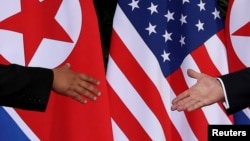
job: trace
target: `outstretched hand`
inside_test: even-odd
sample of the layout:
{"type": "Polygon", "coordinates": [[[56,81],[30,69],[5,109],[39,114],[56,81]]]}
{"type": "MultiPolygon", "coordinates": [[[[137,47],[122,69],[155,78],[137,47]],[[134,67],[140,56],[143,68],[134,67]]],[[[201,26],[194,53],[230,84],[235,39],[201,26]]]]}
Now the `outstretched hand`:
{"type": "Polygon", "coordinates": [[[66,96],[68,96],[82,103],[87,103],[87,99],[86,98],[93,100],[95,100],[98,98],[96,97],[101,95],[101,93],[95,86],[99,85],[100,83],[99,81],[92,77],[88,75],[80,73],[75,72],[70,69],[70,64],[69,64],[64,65],[64,66],[53,69],[54,77],[54,79],[52,89],[59,94],[66,96]]]}
{"type": "Polygon", "coordinates": [[[172,104],[171,110],[184,111],[184,110],[191,111],[195,110],[204,106],[210,105],[224,99],[224,96],[222,87],[219,81],[214,77],[207,75],[208,74],[199,73],[191,69],[190,68],[187,72],[189,77],[193,78],[197,80],[196,84],[191,87],[180,94],[175,98],[173,99],[172,104]]]}

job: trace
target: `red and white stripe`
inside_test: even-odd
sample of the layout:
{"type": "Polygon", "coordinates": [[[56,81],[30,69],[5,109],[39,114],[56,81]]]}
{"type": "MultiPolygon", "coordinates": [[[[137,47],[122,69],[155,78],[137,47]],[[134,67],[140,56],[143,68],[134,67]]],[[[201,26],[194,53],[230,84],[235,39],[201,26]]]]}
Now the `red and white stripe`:
{"type": "Polygon", "coordinates": [[[186,57],[180,68],[167,78],[164,77],[158,62],[154,55],[144,42],[118,5],[115,15],[113,25],[113,31],[109,59],[107,69],[107,79],[109,86],[109,92],[111,99],[111,109],[114,140],[120,141],[127,140],[155,140],[159,141],[168,140],[172,141],[185,140],[207,140],[207,128],[208,124],[232,124],[231,120],[225,113],[220,104],[214,104],[191,113],[179,112],[174,112],[170,110],[172,100],[177,94],[191,86],[197,81],[187,77],[186,71],[189,67],[199,71],[209,73],[213,75],[218,75],[228,73],[227,64],[226,51],[223,42],[220,38],[220,33],[212,37],[198,49],[186,57]]]}

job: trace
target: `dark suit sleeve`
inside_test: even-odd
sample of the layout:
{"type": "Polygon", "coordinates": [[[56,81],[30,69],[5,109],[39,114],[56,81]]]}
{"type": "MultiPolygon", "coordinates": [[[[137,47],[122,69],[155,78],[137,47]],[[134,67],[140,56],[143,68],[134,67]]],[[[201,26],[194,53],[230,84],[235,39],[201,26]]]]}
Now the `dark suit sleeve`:
{"type": "Polygon", "coordinates": [[[250,68],[248,68],[243,70],[242,70],[232,73],[225,75],[224,75],[220,77],[224,84],[227,95],[228,100],[229,104],[229,109],[226,109],[226,110],[228,114],[232,114],[245,108],[249,106],[250,106],[250,68]]]}
{"type": "Polygon", "coordinates": [[[46,110],[46,106],[48,102],[53,81],[53,71],[49,69],[34,67],[25,67],[14,64],[10,65],[0,65],[0,105],[4,106],[8,106],[16,108],[20,108],[29,110],[44,111],[46,110]]]}

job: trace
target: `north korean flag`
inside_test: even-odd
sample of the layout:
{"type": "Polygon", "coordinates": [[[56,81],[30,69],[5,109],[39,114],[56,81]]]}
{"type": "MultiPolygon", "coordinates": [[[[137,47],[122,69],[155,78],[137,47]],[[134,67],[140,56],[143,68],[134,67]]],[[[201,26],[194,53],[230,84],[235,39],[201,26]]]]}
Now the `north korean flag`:
{"type": "Polygon", "coordinates": [[[98,23],[94,7],[92,0],[9,0],[5,1],[0,1],[0,63],[6,64],[10,63],[14,63],[26,66],[36,66],[48,68],[54,68],[70,62],[72,70],[83,73],[88,74],[100,80],[101,84],[98,88],[102,91],[102,96],[95,102],[89,100],[88,104],[81,104],[67,97],[60,96],[51,91],[49,103],[45,112],[28,111],[9,107],[0,107],[0,140],[10,140],[21,141],[25,140],[60,141],[89,141],[112,140],[111,122],[109,108],[109,102],[106,88],[105,71],[99,34],[98,23]]]}

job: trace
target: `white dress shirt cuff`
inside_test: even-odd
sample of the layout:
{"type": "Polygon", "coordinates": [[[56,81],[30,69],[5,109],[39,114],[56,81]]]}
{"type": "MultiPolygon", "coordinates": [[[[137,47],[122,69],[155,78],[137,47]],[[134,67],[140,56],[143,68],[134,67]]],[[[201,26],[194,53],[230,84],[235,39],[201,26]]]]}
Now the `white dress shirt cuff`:
{"type": "Polygon", "coordinates": [[[226,110],[227,109],[230,107],[230,106],[228,101],[226,92],[223,81],[219,78],[216,79],[220,81],[218,82],[220,82],[222,87],[225,100],[223,103],[223,104],[226,110]]]}

